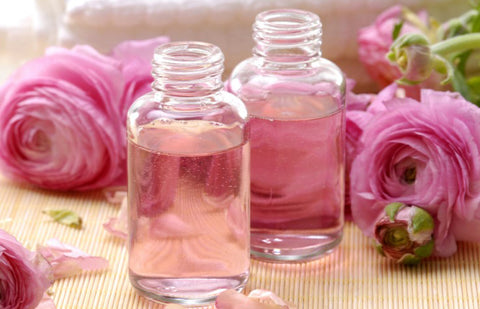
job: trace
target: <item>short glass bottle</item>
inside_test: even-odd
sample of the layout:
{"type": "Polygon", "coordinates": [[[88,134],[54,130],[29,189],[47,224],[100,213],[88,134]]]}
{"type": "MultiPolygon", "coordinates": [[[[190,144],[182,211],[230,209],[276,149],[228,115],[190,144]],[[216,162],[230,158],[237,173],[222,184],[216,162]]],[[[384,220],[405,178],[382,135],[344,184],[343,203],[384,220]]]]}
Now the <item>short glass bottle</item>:
{"type": "Polygon", "coordinates": [[[147,297],[157,301],[196,305],[213,301],[220,292],[226,289],[242,290],[249,276],[249,132],[247,124],[247,111],[241,100],[224,90],[221,78],[224,58],[220,49],[213,45],[200,42],[175,42],[162,45],[156,49],[153,62],[153,91],[136,100],[129,110],[127,118],[128,150],[129,275],[132,285],[147,297]]]}
{"type": "Polygon", "coordinates": [[[271,261],[300,261],[318,258],[338,246],[342,238],[344,219],[345,81],[341,70],[333,63],[321,57],[320,51],[322,28],[319,17],[312,13],[300,10],[280,9],[260,13],[255,19],[253,36],[256,44],[253,50],[253,57],[243,61],[233,70],[229,83],[230,91],[238,96],[246,105],[250,116],[251,138],[251,252],[254,257],[271,261]]]}

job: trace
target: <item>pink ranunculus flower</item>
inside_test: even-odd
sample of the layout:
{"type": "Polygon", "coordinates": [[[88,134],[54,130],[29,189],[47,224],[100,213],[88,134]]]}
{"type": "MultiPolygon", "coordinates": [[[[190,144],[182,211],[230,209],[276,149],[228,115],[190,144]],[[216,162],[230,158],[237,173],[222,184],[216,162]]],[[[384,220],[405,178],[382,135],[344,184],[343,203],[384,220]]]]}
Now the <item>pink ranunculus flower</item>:
{"type": "Polygon", "coordinates": [[[169,42],[169,37],[161,36],[152,39],[135,41],[126,41],[121,43],[114,48],[112,52],[112,57],[118,60],[122,63],[122,73],[125,80],[125,85],[121,101],[121,106],[122,120],[125,120],[128,109],[133,102],[139,97],[148,92],[151,91],[151,85],[153,81],[151,64],[155,48],[165,43],[169,42]]]}
{"type": "Polygon", "coordinates": [[[356,94],[352,91],[355,85],[355,81],[351,79],[347,79],[346,104],[346,136],[345,140],[346,146],[346,156],[345,173],[346,177],[345,190],[345,211],[348,215],[350,210],[349,205],[350,205],[349,188],[349,174],[351,169],[351,165],[357,153],[357,147],[363,131],[363,127],[367,124],[369,119],[371,116],[366,111],[368,106],[375,97],[373,94],[356,94]]]}
{"type": "MultiPolygon", "coordinates": [[[[360,60],[364,65],[371,78],[377,82],[382,88],[390,84],[401,77],[402,73],[399,68],[388,60],[386,56],[393,42],[393,33],[395,26],[403,20],[403,24],[400,31],[399,36],[409,33],[422,33],[429,29],[429,17],[426,11],[422,11],[415,15],[408,10],[408,14],[415,17],[418,25],[404,19],[405,8],[399,5],[396,5],[388,9],[378,16],[374,23],[359,30],[357,39],[359,48],[358,51],[360,60]]],[[[438,89],[441,86],[439,77],[433,74],[431,79],[427,80],[422,86],[438,89]]],[[[418,97],[420,86],[405,86],[408,95],[414,97],[418,97]]]]}
{"type": "MultiPolygon", "coordinates": [[[[372,114],[368,124],[364,129],[358,154],[353,163],[350,176],[351,184],[351,203],[353,219],[366,235],[373,236],[375,224],[384,214],[384,207],[392,202],[398,202],[421,207],[433,217],[435,223],[434,236],[435,245],[434,254],[440,256],[447,256],[456,252],[456,240],[480,242],[480,109],[465,100],[457,93],[422,90],[421,102],[411,99],[386,98],[385,93],[381,93],[382,101],[376,99],[367,110],[372,114]]],[[[393,95],[391,87],[386,91],[393,95]]]]}
{"type": "Polygon", "coordinates": [[[41,267],[36,261],[36,254],[26,249],[11,235],[5,231],[0,229],[0,308],[5,309],[33,309],[39,304],[43,297],[44,293],[49,287],[51,283],[49,278],[50,276],[48,267],[41,267]]]}
{"type": "Polygon", "coordinates": [[[67,49],[55,47],[49,48],[44,56],[29,62],[16,71],[0,89],[0,164],[5,173],[20,181],[25,181],[47,189],[70,190],[84,190],[104,187],[116,183],[125,168],[125,137],[119,104],[121,97],[124,83],[121,72],[121,63],[110,57],[103,56],[88,46],[78,46],[71,49],[67,49]]]}

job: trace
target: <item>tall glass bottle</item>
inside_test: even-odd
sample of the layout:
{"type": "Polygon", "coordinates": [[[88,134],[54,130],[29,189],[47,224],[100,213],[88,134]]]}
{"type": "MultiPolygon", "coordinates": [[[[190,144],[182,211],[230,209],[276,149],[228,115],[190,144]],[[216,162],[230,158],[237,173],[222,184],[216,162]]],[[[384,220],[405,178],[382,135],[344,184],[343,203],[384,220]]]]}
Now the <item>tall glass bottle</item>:
{"type": "Polygon", "coordinates": [[[321,57],[320,51],[322,27],[318,15],[300,10],[281,9],[260,13],[256,18],[253,37],[256,43],[253,52],[253,57],[241,62],[233,71],[230,80],[230,91],[242,99],[247,106],[250,118],[251,132],[251,252],[254,257],[274,261],[299,261],[317,258],[329,252],[341,242],[343,227],[344,187],[345,82],[342,72],[335,64],[321,57]]]}
{"type": "Polygon", "coordinates": [[[249,269],[249,132],[247,124],[247,112],[243,103],[233,95],[224,91],[221,76],[223,69],[223,55],[217,46],[199,42],[177,42],[162,45],[156,49],[153,62],[153,91],[138,99],[129,109],[127,122],[128,138],[129,274],[133,286],[148,297],[155,300],[193,305],[210,302],[224,289],[242,289],[248,277],[249,269]]]}

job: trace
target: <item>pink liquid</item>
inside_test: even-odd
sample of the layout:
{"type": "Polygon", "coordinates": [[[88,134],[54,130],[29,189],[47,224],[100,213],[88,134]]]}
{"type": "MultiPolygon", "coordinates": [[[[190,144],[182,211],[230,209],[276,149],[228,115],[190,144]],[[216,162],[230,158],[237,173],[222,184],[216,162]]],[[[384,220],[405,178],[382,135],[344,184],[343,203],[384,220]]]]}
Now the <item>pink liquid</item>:
{"type": "Polygon", "coordinates": [[[243,287],[248,276],[249,256],[248,200],[249,196],[248,159],[249,144],[245,143],[241,131],[206,121],[191,121],[180,125],[176,122],[159,122],[143,127],[135,141],[129,140],[129,261],[130,278],[134,286],[149,297],[163,301],[179,301],[186,304],[208,302],[225,289],[239,289],[243,287]]]}
{"type": "Polygon", "coordinates": [[[251,102],[247,105],[252,118],[250,122],[251,128],[251,203],[252,255],[271,260],[299,260],[315,258],[328,252],[339,244],[342,236],[344,197],[344,109],[339,109],[336,101],[331,97],[290,97],[283,95],[269,101],[251,102]]]}

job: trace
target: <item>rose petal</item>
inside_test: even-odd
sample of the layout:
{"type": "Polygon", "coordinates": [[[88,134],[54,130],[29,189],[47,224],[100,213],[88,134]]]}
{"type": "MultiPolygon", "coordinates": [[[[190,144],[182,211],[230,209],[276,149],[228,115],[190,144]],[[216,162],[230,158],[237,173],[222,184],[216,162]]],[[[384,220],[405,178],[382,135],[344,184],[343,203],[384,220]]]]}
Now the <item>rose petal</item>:
{"type": "Polygon", "coordinates": [[[127,189],[123,186],[117,186],[115,187],[109,187],[102,190],[103,193],[108,203],[117,204],[121,204],[126,197],[127,195],[127,189]]]}
{"type": "Polygon", "coordinates": [[[121,102],[122,120],[125,121],[127,111],[130,106],[137,98],[151,90],[151,83],[153,82],[153,78],[151,74],[152,69],[151,62],[153,58],[155,48],[165,43],[169,42],[169,37],[161,36],[152,39],[140,41],[126,41],[121,43],[114,48],[112,52],[112,57],[118,60],[122,63],[122,73],[125,80],[125,86],[121,102]]]}
{"type": "Polygon", "coordinates": [[[108,232],[115,236],[125,239],[127,239],[128,225],[128,201],[126,195],[122,200],[120,209],[117,217],[110,218],[108,222],[104,223],[103,226],[108,232]]]}
{"type": "Polygon", "coordinates": [[[295,307],[290,307],[287,305],[273,293],[265,291],[252,291],[252,296],[249,295],[248,297],[234,290],[226,290],[219,295],[216,300],[215,305],[217,309],[292,309],[295,307]],[[266,301],[266,303],[260,302],[261,301],[266,301]]]}
{"type": "Polygon", "coordinates": [[[194,230],[191,226],[181,219],[178,215],[170,213],[164,213],[150,220],[151,228],[150,230],[152,235],[159,238],[179,238],[191,236],[198,236],[198,232],[194,230]]]}
{"type": "Polygon", "coordinates": [[[248,296],[249,297],[263,302],[270,303],[282,306],[290,306],[287,308],[294,309],[294,307],[293,306],[288,304],[271,291],[257,289],[251,291],[248,296]]]}
{"type": "Polygon", "coordinates": [[[52,298],[46,293],[45,293],[41,301],[37,307],[34,309],[56,309],[56,306],[52,298]]]}
{"type": "Polygon", "coordinates": [[[39,246],[37,250],[51,265],[53,269],[54,278],[57,279],[75,275],[80,273],[83,271],[93,271],[102,270],[108,268],[108,261],[102,257],[92,256],[71,245],[65,244],[56,239],[51,239],[47,241],[46,246],[39,246]]]}

